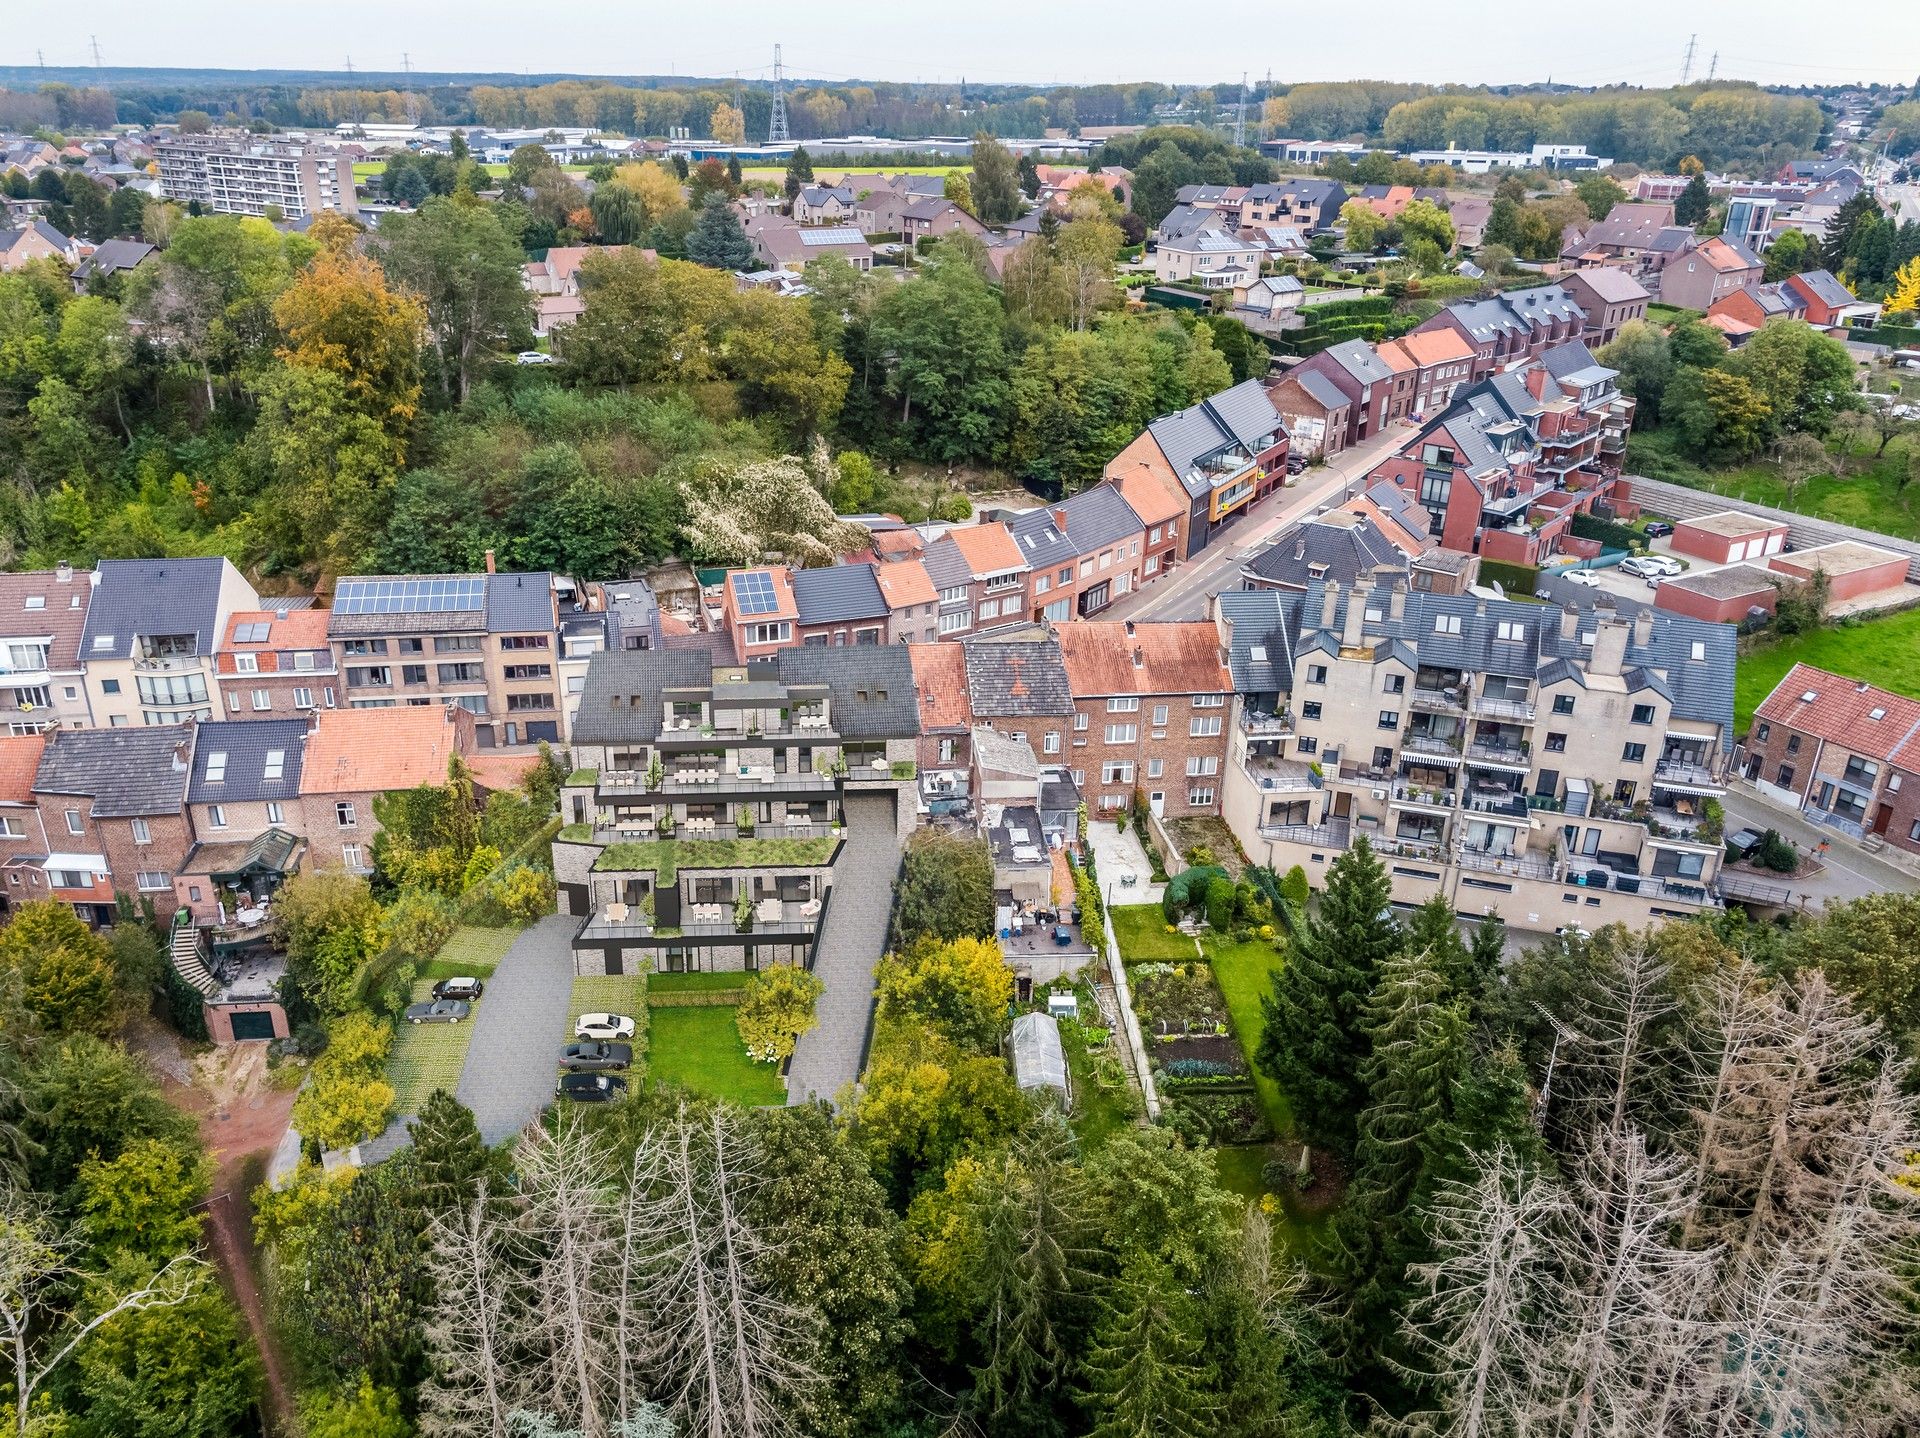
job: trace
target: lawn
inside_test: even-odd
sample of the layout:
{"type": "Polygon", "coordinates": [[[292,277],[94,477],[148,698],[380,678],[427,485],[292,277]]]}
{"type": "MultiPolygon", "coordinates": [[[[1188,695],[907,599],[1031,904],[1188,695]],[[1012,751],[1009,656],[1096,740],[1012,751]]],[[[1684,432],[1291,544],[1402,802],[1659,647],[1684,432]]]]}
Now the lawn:
{"type": "Polygon", "coordinates": [[[1759,645],[1738,660],[1735,694],[1735,728],[1744,733],[1749,726],[1753,712],[1797,661],[1850,678],[1867,681],[1910,697],[1920,698],[1920,610],[1908,610],[1885,617],[1827,627],[1809,634],[1759,645]]]}
{"type": "Polygon", "coordinates": [[[1139,1120],[1140,1102],[1127,1082],[1117,1047],[1126,1042],[1119,1032],[1108,1033],[1106,1054],[1098,1057],[1088,1051],[1087,1028],[1100,1028],[1104,1023],[1090,990],[1083,985],[1076,991],[1084,1021],[1062,1020],[1059,1027],[1072,1088],[1071,1124],[1085,1146],[1098,1146],[1119,1130],[1139,1120]],[[1095,1080],[1097,1071],[1109,1080],[1105,1086],[1095,1080]]]}
{"type": "Polygon", "coordinates": [[[735,1009],[730,1006],[654,1009],[649,1016],[651,1035],[650,1074],[656,1079],[698,1093],[751,1106],[781,1105],[786,1101],[785,1086],[776,1066],[750,1061],[735,1028],[735,1009]]]}
{"type": "Polygon", "coordinates": [[[1704,317],[1704,312],[1681,307],[1657,303],[1648,303],[1646,316],[1649,322],[1664,326],[1676,324],[1686,319],[1698,319],[1704,317]]]}
{"type": "MultiPolygon", "coordinates": [[[[472,1030],[471,1020],[457,1024],[411,1024],[399,1021],[386,1066],[387,1081],[395,1089],[395,1115],[403,1117],[417,1113],[428,1096],[438,1087],[454,1093],[465,1061],[472,1030]]],[[[411,998],[414,1003],[431,999],[432,978],[420,978],[415,981],[411,998]]]]}
{"type": "Polygon", "coordinates": [[[1270,975],[1281,965],[1282,957],[1269,943],[1256,939],[1237,944],[1226,940],[1209,940],[1205,946],[1215,977],[1225,999],[1232,1022],[1254,1078],[1255,1085],[1275,1132],[1285,1134],[1291,1127],[1290,1108],[1274,1081],[1254,1065],[1254,1057],[1264,1026],[1260,999],[1270,991],[1270,975]]]}
{"type": "Polygon", "coordinates": [[[497,928],[468,926],[457,929],[435,958],[420,968],[418,976],[430,980],[468,976],[486,978],[491,976],[518,936],[520,929],[516,924],[497,928]]]}
{"type": "Polygon", "coordinates": [[[1659,431],[1634,433],[1629,439],[1628,472],[1911,540],[1920,539],[1920,486],[1901,487],[1907,472],[1907,442],[1897,441],[1878,459],[1863,451],[1846,459],[1847,477],[1818,476],[1802,481],[1790,496],[1775,466],[1762,462],[1725,470],[1706,470],[1676,454],[1671,435],[1659,431]]]}
{"type": "Polygon", "coordinates": [[[1181,933],[1168,934],[1162,909],[1157,903],[1109,907],[1108,913],[1124,960],[1128,962],[1183,962],[1195,959],[1194,939],[1181,933]]]}
{"type": "Polygon", "coordinates": [[[596,871],[653,871],[661,886],[674,882],[678,868],[701,869],[803,867],[825,867],[830,863],[840,841],[832,837],[816,838],[769,837],[765,838],[717,839],[674,838],[646,841],[624,841],[608,845],[594,865],[596,871]]]}
{"type": "Polygon", "coordinates": [[[713,971],[709,972],[657,973],[649,976],[648,991],[650,995],[669,993],[726,991],[745,989],[753,977],[752,973],[741,971],[713,971]]]}

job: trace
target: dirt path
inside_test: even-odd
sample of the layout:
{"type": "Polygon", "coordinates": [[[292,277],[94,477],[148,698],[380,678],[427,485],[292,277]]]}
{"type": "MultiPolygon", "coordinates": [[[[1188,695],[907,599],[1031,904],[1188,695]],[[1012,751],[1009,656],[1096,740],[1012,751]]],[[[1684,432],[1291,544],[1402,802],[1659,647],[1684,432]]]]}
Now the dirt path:
{"type": "Polygon", "coordinates": [[[270,1434],[294,1432],[293,1385],[284,1356],[273,1342],[255,1264],[249,1193],[287,1127],[294,1093],[273,1088],[266,1068],[264,1044],[245,1044],[216,1049],[189,1062],[165,1030],[128,1034],[128,1043],[149,1058],[171,1103],[196,1119],[202,1143],[216,1167],[205,1232],[215,1267],[249,1327],[266,1376],[265,1416],[270,1434]]]}

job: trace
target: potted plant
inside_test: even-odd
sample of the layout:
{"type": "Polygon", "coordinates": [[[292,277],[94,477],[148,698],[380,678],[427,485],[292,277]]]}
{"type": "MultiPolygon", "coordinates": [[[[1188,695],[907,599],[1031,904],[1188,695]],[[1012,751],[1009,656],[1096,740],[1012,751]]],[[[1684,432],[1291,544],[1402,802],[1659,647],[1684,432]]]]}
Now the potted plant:
{"type": "Polygon", "coordinates": [[[665,774],[663,763],[657,751],[651,756],[645,774],[648,789],[656,791],[663,785],[665,774]]]}
{"type": "Polygon", "coordinates": [[[669,837],[673,834],[675,825],[674,815],[669,811],[661,815],[658,822],[658,830],[662,837],[669,837]]]}
{"type": "Polygon", "coordinates": [[[641,898],[638,906],[640,915],[643,921],[650,929],[653,925],[656,917],[656,902],[653,890],[649,889],[641,898]]]}
{"type": "Polygon", "coordinates": [[[752,811],[743,805],[737,812],[736,819],[736,826],[738,834],[742,837],[750,837],[754,831],[755,820],[752,811]]]}
{"type": "Polygon", "coordinates": [[[743,933],[751,931],[754,920],[754,903],[750,893],[743,883],[734,899],[733,914],[736,930],[743,933]]]}

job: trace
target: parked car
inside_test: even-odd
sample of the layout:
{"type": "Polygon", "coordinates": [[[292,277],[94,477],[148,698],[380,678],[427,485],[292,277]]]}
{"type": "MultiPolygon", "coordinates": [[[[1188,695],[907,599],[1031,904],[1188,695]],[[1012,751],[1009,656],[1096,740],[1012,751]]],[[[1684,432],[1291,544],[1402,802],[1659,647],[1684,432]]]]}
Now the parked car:
{"type": "Polygon", "coordinates": [[[553,355],[538,351],[525,351],[517,354],[516,363],[523,366],[536,365],[549,365],[556,362],[553,355]]]}
{"type": "Polygon", "coordinates": [[[1653,558],[1636,556],[1623,560],[1618,567],[1623,572],[1651,580],[1660,577],[1666,572],[1653,558]]]}
{"type": "Polygon", "coordinates": [[[1561,576],[1569,583],[1588,588],[1598,588],[1602,584],[1597,574],[1590,570],[1571,570],[1561,576]]]}
{"type": "Polygon", "coordinates": [[[1674,524],[1664,521],[1650,521],[1645,525],[1644,532],[1649,539],[1668,536],[1674,533],[1674,524]]]}
{"type": "Polygon", "coordinates": [[[629,1044],[587,1040],[565,1045],[559,1065],[566,1070],[576,1072],[625,1070],[631,1066],[632,1050],[629,1044]]]}
{"type": "Polygon", "coordinates": [[[611,1013],[602,1012],[581,1014],[575,1025],[575,1038],[581,1040],[631,1040],[637,1032],[634,1018],[611,1013]]]}
{"type": "Polygon", "coordinates": [[[1749,828],[1742,828],[1734,831],[1726,836],[1725,843],[1730,854],[1737,859],[1742,859],[1759,844],[1761,837],[1759,833],[1749,828]]]}
{"type": "Polygon", "coordinates": [[[1674,576],[1685,572],[1685,566],[1681,562],[1666,555],[1648,555],[1643,557],[1644,562],[1654,566],[1662,576],[1674,576]]]}
{"type": "Polygon", "coordinates": [[[620,1098],[627,1090],[627,1081],[619,1076],[600,1073],[571,1073],[560,1076],[556,1085],[556,1095],[577,1102],[607,1102],[620,1098]]]}
{"type": "Polygon", "coordinates": [[[1296,475],[1302,473],[1308,468],[1309,462],[1306,456],[1290,453],[1287,459],[1287,472],[1291,475],[1296,475]]]}
{"type": "Polygon", "coordinates": [[[453,977],[436,982],[432,989],[432,995],[435,999],[478,1000],[483,993],[484,985],[480,979],[473,977],[453,977]]]}
{"type": "Polygon", "coordinates": [[[446,999],[438,999],[433,1001],[414,1004],[405,1009],[404,1016],[409,1024],[438,1023],[457,1023],[466,1019],[472,1010],[468,1002],[446,999]]]}

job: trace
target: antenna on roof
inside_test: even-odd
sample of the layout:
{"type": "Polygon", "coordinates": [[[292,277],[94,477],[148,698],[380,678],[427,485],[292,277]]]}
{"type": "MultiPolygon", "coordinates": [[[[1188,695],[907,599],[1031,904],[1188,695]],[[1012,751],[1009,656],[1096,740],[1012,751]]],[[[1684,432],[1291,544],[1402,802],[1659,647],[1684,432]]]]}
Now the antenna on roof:
{"type": "Polygon", "coordinates": [[[782,47],[777,43],[774,48],[774,65],[773,70],[774,90],[769,124],[768,141],[770,145],[788,143],[790,139],[784,95],[784,73],[782,59],[782,47]]]}

